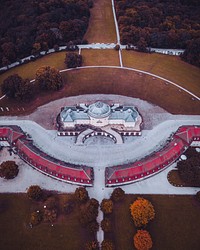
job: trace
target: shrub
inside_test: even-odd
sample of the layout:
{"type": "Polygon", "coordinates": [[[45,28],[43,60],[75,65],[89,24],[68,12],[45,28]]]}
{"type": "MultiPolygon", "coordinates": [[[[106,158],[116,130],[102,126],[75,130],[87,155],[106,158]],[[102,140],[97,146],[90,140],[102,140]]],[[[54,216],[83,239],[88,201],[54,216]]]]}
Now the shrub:
{"type": "Polygon", "coordinates": [[[111,221],[109,218],[104,218],[101,222],[101,227],[104,232],[111,232],[112,228],[111,221]]]}
{"type": "Polygon", "coordinates": [[[112,193],[111,196],[111,198],[113,202],[117,202],[123,200],[123,199],[125,195],[125,193],[123,189],[119,188],[115,188],[112,193]]]}
{"type": "Polygon", "coordinates": [[[120,49],[120,45],[118,44],[116,45],[115,45],[114,49],[117,51],[121,50],[120,49]]]}
{"type": "Polygon", "coordinates": [[[30,199],[38,201],[42,199],[43,195],[43,190],[37,185],[34,185],[30,186],[27,192],[27,194],[30,199]]]}
{"type": "Polygon", "coordinates": [[[51,223],[55,221],[57,217],[57,210],[53,209],[45,209],[44,212],[43,216],[44,222],[50,222],[51,223]]]}
{"type": "Polygon", "coordinates": [[[58,206],[56,198],[53,196],[52,196],[48,198],[47,199],[44,203],[44,206],[46,206],[46,209],[52,210],[53,209],[57,209],[58,206]]]}
{"type": "Polygon", "coordinates": [[[54,48],[55,52],[59,51],[59,47],[56,43],[56,45],[54,45],[54,48]]]}
{"type": "Polygon", "coordinates": [[[115,248],[113,242],[110,240],[103,240],[101,246],[101,250],[114,250],[115,248]]]}
{"type": "Polygon", "coordinates": [[[82,55],[79,55],[75,53],[66,53],[65,63],[68,68],[74,68],[82,66],[82,55]]]}
{"type": "Polygon", "coordinates": [[[113,203],[111,199],[103,199],[101,205],[101,209],[103,213],[108,214],[112,213],[113,209],[113,203]]]}
{"type": "Polygon", "coordinates": [[[87,202],[87,201],[89,198],[88,193],[85,187],[78,187],[80,188],[76,188],[75,192],[75,196],[78,201],[83,203],[87,202]]]}
{"type": "Polygon", "coordinates": [[[93,199],[90,199],[84,207],[80,210],[79,218],[80,224],[84,226],[95,220],[96,220],[96,219],[98,215],[98,209],[99,205],[98,201],[92,198],[93,199]]]}
{"type": "Polygon", "coordinates": [[[99,229],[99,225],[97,221],[95,220],[93,221],[91,221],[87,226],[89,232],[93,234],[97,234],[96,233],[99,229]]]}
{"type": "Polygon", "coordinates": [[[149,221],[153,220],[155,216],[155,213],[154,208],[150,201],[147,200],[143,198],[138,197],[137,200],[130,205],[131,214],[133,218],[135,226],[138,227],[146,226],[147,225],[149,221]]]}
{"type": "Polygon", "coordinates": [[[99,245],[98,241],[94,240],[93,241],[87,242],[85,245],[85,250],[99,250],[99,245]]]}
{"type": "Polygon", "coordinates": [[[43,217],[41,212],[40,211],[36,211],[32,213],[31,214],[30,221],[31,225],[35,226],[36,225],[37,225],[42,221],[43,217]]]}
{"type": "Polygon", "coordinates": [[[150,234],[145,230],[138,230],[134,237],[134,245],[137,250],[150,250],[148,249],[152,248],[152,240],[150,234]]]}
{"type": "Polygon", "coordinates": [[[14,161],[5,161],[7,162],[3,162],[0,166],[0,177],[7,179],[12,179],[16,177],[17,176],[19,171],[18,166],[14,161]]]}

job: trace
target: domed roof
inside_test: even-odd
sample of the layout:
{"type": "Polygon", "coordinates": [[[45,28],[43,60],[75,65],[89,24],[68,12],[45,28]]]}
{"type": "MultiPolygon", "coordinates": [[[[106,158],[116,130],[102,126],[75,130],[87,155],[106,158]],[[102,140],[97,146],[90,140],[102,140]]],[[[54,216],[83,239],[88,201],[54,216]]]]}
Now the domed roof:
{"type": "Polygon", "coordinates": [[[111,112],[111,109],[109,105],[100,101],[97,102],[92,104],[89,107],[88,115],[95,118],[103,118],[109,116],[111,112]]]}

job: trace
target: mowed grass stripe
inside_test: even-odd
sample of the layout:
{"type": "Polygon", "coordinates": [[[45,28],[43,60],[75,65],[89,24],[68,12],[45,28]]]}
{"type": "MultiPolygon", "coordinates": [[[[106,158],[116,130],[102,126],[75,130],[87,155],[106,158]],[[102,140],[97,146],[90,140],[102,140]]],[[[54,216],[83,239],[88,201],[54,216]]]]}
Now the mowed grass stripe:
{"type": "Polygon", "coordinates": [[[91,13],[89,25],[88,29],[83,39],[87,39],[89,43],[116,43],[117,41],[115,26],[112,8],[111,0],[95,0],[93,8],[91,9],[91,13]]]}
{"type": "Polygon", "coordinates": [[[98,50],[88,49],[84,49],[86,50],[81,50],[81,54],[83,57],[83,66],[97,66],[95,65],[102,66],[120,66],[119,59],[119,55],[118,51],[114,50],[109,50],[107,49],[103,50],[97,49],[98,50]]]}

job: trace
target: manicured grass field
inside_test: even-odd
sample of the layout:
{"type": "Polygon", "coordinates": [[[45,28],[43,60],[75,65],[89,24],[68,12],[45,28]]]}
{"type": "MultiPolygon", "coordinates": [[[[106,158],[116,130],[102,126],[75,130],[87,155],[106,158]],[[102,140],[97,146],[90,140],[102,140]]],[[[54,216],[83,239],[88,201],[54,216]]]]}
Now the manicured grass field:
{"type": "Polygon", "coordinates": [[[154,54],[143,53],[123,50],[122,52],[123,58],[123,65],[127,67],[131,67],[149,72],[153,73],[159,76],[161,76],[176,83],[190,91],[200,97],[200,68],[196,67],[182,61],[179,57],[159,54],[154,53],[154,54]]]}
{"type": "MultiPolygon", "coordinates": [[[[43,222],[39,225],[32,228],[29,227],[28,224],[30,212],[37,210],[37,204],[31,201],[27,198],[25,194],[0,194],[0,233],[1,237],[0,244],[0,249],[5,250],[53,250],[57,249],[62,250],[81,250],[87,240],[90,240],[90,236],[86,234],[86,230],[80,227],[78,220],[79,209],[77,205],[71,214],[61,216],[51,227],[51,223],[45,223],[43,222]]],[[[67,195],[59,195],[59,200],[64,200],[67,195]]]]}
{"type": "MultiPolygon", "coordinates": [[[[151,234],[153,242],[153,246],[152,250],[199,250],[200,242],[200,229],[199,225],[200,217],[200,205],[194,198],[194,196],[158,195],[142,195],[142,197],[149,199],[154,206],[156,215],[154,220],[147,226],[147,229],[151,234]]],[[[136,230],[130,214],[129,206],[139,195],[127,195],[124,201],[115,205],[112,217],[113,227],[113,234],[109,236],[115,241],[116,250],[130,250],[134,249],[133,244],[133,237],[136,232],[136,230]]]]}
{"type": "Polygon", "coordinates": [[[139,73],[122,69],[96,68],[91,69],[77,69],[77,70],[64,73],[63,76],[70,83],[69,87],[68,92],[70,96],[78,95],[83,94],[92,94],[96,93],[103,94],[120,94],[122,95],[140,98],[162,107],[172,113],[192,114],[200,114],[200,108],[199,101],[192,100],[191,96],[187,93],[181,92],[177,88],[158,79],[156,79],[147,75],[142,75],[139,73]]]}
{"type": "Polygon", "coordinates": [[[21,104],[15,101],[11,101],[5,98],[1,101],[1,107],[10,107],[11,112],[1,112],[2,115],[30,113],[37,107],[54,100],[64,97],[86,94],[118,94],[133,97],[140,98],[161,107],[174,114],[200,114],[200,108],[199,101],[195,100],[188,94],[169,84],[167,84],[161,80],[135,72],[123,69],[101,68],[91,68],[87,69],[77,69],[62,73],[65,84],[66,83],[63,89],[57,92],[43,93],[30,103],[28,104],[21,104]],[[25,112],[15,110],[12,109],[18,106],[22,106],[25,108],[25,112]]]}
{"type": "Polygon", "coordinates": [[[41,58],[36,60],[36,61],[25,64],[18,67],[13,68],[1,75],[0,76],[0,84],[2,83],[4,79],[13,74],[18,74],[22,77],[25,78],[34,79],[35,77],[35,73],[37,69],[43,66],[49,66],[54,67],[60,70],[66,68],[64,62],[66,54],[66,52],[58,52],[60,53],[55,53],[47,55],[41,58]]]}
{"type": "Polygon", "coordinates": [[[114,50],[100,50],[86,49],[81,51],[81,55],[83,56],[83,66],[97,66],[95,65],[102,66],[120,66],[119,61],[119,55],[118,51],[114,50]]]}
{"type": "Polygon", "coordinates": [[[116,37],[116,33],[113,15],[112,9],[111,0],[95,0],[93,8],[91,9],[91,13],[89,25],[88,29],[84,37],[84,38],[88,40],[89,43],[116,43],[117,39],[116,37]]]}

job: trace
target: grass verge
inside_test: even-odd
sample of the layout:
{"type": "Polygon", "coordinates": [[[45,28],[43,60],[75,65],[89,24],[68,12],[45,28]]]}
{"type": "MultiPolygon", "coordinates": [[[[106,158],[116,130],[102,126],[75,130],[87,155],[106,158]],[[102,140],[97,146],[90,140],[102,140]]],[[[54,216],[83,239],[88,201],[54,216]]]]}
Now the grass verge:
{"type": "Polygon", "coordinates": [[[171,170],[168,174],[167,178],[168,178],[169,183],[174,186],[190,187],[199,187],[198,185],[196,186],[191,183],[186,183],[181,179],[179,174],[178,171],[179,170],[171,170]]]}
{"type": "MultiPolygon", "coordinates": [[[[41,224],[32,228],[29,227],[27,221],[28,223],[30,212],[36,207],[35,203],[27,198],[25,194],[0,194],[0,204],[1,208],[0,217],[1,224],[0,225],[0,232],[1,238],[0,245],[0,249],[9,250],[37,250],[52,250],[57,249],[61,250],[67,249],[69,250],[82,249],[86,241],[91,239],[86,233],[86,230],[82,229],[78,221],[79,209],[77,205],[73,211],[73,212],[60,218],[51,226],[51,224],[42,222],[41,224]]],[[[61,202],[69,195],[58,195],[61,202]]]]}
{"type": "MultiPolygon", "coordinates": [[[[200,232],[199,222],[200,220],[200,204],[195,200],[194,196],[188,196],[184,195],[180,196],[176,195],[142,195],[142,197],[149,199],[152,203],[155,209],[156,215],[155,219],[147,226],[147,229],[151,234],[153,242],[153,246],[152,250],[160,250],[158,249],[167,250],[190,250],[188,249],[198,250],[200,242],[199,236],[200,232]]],[[[112,215],[113,234],[109,236],[115,241],[116,250],[130,250],[134,249],[133,244],[133,237],[136,232],[136,230],[130,214],[129,206],[139,195],[126,195],[124,201],[114,206],[114,211],[112,215]]]]}

